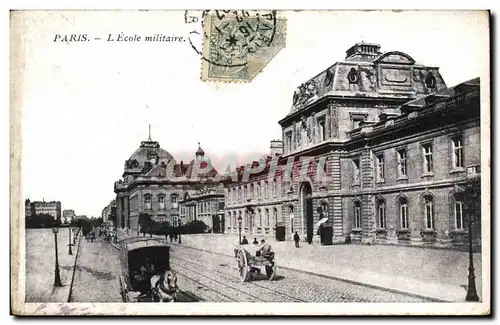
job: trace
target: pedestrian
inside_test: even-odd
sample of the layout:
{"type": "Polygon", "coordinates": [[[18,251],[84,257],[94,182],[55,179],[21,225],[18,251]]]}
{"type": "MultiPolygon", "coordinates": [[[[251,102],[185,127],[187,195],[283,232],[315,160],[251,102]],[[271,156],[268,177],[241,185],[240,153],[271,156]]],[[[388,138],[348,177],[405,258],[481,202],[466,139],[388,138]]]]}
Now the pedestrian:
{"type": "Polygon", "coordinates": [[[255,239],[254,237],[253,243],[254,245],[258,245],[259,244],[256,237],[255,239]]]}
{"type": "Polygon", "coordinates": [[[295,247],[298,248],[299,248],[299,245],[300,237],[297,232],[296,230],[295,233],[293,237],[293,239],[295,243],[295,247]]]}
{"type": "Polygon", "coordinates": [[[243,238],[241,244],[244,245],[248,244],[249,243],[246,237],[247,236],[243,236],[243,238]]]}

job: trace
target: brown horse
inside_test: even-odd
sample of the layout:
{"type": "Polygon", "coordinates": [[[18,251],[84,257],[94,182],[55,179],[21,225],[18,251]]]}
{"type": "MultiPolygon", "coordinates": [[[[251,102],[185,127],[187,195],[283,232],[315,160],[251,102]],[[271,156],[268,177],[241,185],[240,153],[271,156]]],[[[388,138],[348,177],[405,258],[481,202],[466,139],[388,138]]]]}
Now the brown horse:
{"type": "Polygon", "coordinates": [[[161,302],[175,302],[178,289],[177,284],[177,278],[176,274],[172,271],[166,271],[161,275],[156,275],[152,276],[150,280],[151,288],[151,294],[154,301],[161,302]]]}

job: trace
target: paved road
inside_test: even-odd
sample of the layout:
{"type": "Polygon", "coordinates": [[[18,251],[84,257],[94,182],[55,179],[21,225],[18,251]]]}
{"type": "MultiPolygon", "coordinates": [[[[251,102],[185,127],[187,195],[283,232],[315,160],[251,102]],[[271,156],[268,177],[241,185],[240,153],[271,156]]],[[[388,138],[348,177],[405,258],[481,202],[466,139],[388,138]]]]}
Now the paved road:
{"type": "Polygon", "coordinates": [[[92,242],[88,242],[84,239],[82,239],[79,253],[77,263],[72,295],[71,302],[122,302],[122,298],[120,293],[119,276],[120,267],[118,253],[116,249],[100,240],[92,242]]]}
{"type": "Polygon", "coordinates": [[[278,266],[277,277],[274,281],[268,281],[263,275],[250,282],[242,283],[238,277],[236,260],[230,257],[175,245],[171,250],[171,266],[178,274],[179,279],[178,283],[181,289],[197,296],[205,301],[220,302],[242,301],[255,302],[298,302],[302,301],[309,302],[426,302],[422,298],[379,289],[296,271],[279,268],[279,255],[277,259],[278,266]]]}

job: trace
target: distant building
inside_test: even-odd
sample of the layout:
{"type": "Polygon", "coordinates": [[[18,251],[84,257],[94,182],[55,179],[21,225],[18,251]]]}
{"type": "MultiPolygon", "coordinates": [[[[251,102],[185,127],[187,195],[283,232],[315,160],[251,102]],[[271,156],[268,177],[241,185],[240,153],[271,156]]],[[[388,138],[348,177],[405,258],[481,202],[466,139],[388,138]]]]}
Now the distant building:
{"type": "MultiPolygon", "coordinates": [[[[206,187],[196,191],[191,194],[187,193],[179,201],[180,216],[183,222],[197,221],[202,221],[209,227],[208,231],[215,233],[224,233],[224,189],[220,186],[213,186],[211,187],[206,187]]],[[[177,226],[175,223],[173,226],[177,226]]]]}
{"type": "Polygon", "coordinates": [[[75,217],[76,216],[74,210],[70,209],[65,209],[67,210],[63,210],[63,218],[62,222],[65,223],[70,223],[75,217]]]}
{"type": "Polygon", "coordinates": [[[34,214],[33,210],[33,206],[30,200],[28,199],[26,199],[25,202],[25,218],[31,218],[34,214]]]}
{"type": "Polygon", "coordinates": [[[48,202],[42,201],[35,201],[31,203],[33,208],[32,213],[33,211],[35,215],[40,215],[44,214],[52,216],[55,219],[61,219],[61,202],[59,201],[52,201],[48,202]]]}
{"type": "Polygon", "coordinates": [[[114,225],[115,222],[116,224],[116,200],[112,200],[101,212],[101,216],[103,223],[109,224],[110,225],[114,225]]]}
{"type": "Polygon", "coordinates": [[[218,186],[222,188],[222,184],[218,181],[218,173],[212,166],[210,160],[206,158],[203,149],[199,146],[195,153],[195,159],[188,164],[177,163],[169,152],[161,148],[159,142],[151,140],[151,134],[147,141],[142,141],[139,148],[126,160],[122,177],[119,181],[115,182],[114,189],[116,196],[116,209],[117,227],[132,229],[139,232],[139,216],[143,213],[150,215],[151,219],[157,222],[167,222],[173,225],[179,223],[179,201],[187,193],[191,195],[208,185],[218,186]]]}

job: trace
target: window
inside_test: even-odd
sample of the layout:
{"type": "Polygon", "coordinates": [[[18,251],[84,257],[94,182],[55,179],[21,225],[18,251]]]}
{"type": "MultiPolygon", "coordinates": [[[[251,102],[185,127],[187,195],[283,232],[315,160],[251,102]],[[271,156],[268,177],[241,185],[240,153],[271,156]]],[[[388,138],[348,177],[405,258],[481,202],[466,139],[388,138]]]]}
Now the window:
{"type": "Polygon", "coordinates": [[[269,214],[269,209],[266,208],[265,211],[265,227],[268,228],[269,226],[270,215],[269,214]]]}
{"type": "Polygon", "coordinates": [[[272,190],[272,196],[274,197],[278,196],[276,195],[277,193],[277,184],[276,179],[273,179],[272,190]]]}
{"type": "Polygon", "coordinates": [[[273,208],[274,223],[274,227],[275,229],[278,219],[277,221],[278,217],[278,212],[277,208],[273,208]]]}
{"type": "Polygon", "coordinates": [[[321,205],[321,210],[323,214],[323,217],[328,218],[328,203],[326,202],[322,202],[321,205]]]}
{"type": "Polygon", "coordinates": [[[146,210],[151,210],[151,203],[152,199],[150,195],[146,195],[144,199],[145,207],[146,210]]]}
{"type": "Polygon", "coordinates": [[[454,207],[455,221],[455,228],[458,230],[462,230],[464,229],[463,210],[463,203],[460,201],[455,201],[454,207]]]}
{"type": "Polygon", "coordinates": [[[261,209],[258,209],[257,212],[258,227],[262,227],[263,223],[262,222],[262,214],[261,209]]]}
{"type": "Polygon", "coordinates": [[[173,227],[177,227],[179,226],[178,217],[179,216],[174,215],[172,218],[172,225],[173,227]]]}
{"type": "Polygon", "coordinates": [[[403,177],[407,176],[407,156],[406,149],[401,149],[397,151],[398,167],[398,177],[403,177]]]}
{"type": "Polygon", "coordinates": [[[408,217],[408,202],[406,198],[400,198],[399,200],[399,204],[400,224],[400,228],[403,229],[407,229],[409,228],[408,217]]]}
{"type": "Polygon", "coordinates": [[[378,200],[377,218],[378,228],[385,229],[386,227],[386,210],[385,201],[383,200],[378,200]]]}
{"type": "Polygon", "coordinates": [[[452,141],[453,157],[452,155],[453,168],[462,168],[464,167],[463,158],[463,145],[461,137],[456,137],[452,139],[452,141]]]}
{"type": "Polygon", "coordinates": [[[356,159],[352,159],[353,171],[353,184],[355,185],[360,183],[360,159],[358,158],[354,158],[356,159]]]}
{"type": "Polygon", "coordinates": [[[354,228],[361,228],[361,206],[360,202],[356,201],[354,205],[354,228]]]}
{"type": "Polygon", "coordinates": [[[260,194],[261,188],[260,190],[260,185],[258,182],[255,187],[255,192],[257,193],[254,195],[258,198],[260,198],[260,194]]]}
{"type": "Polygon", "coordinates": [[[294,210],[292,205],[290,206],[289,207],[289,211],[290,225],[291,233],[294,233],[294,210]]]}
{"type": "Polygon", "coordinates": [[[175,209],[179,208],[178,207],[178,199],[177,195],[172,195],[171,197],[172,207],[175,209]]]}
{"type": "Polygon", "coordinates": [[[426,144],[422,146],[424,159],[424,164],[423,169],[424,167],[424,173],[429,173],[433,172],[433,153],[432,144],[426,144]]]}
{"type": "Polygon", "coordinates": [[[376,178],[377,182],[383,182],[384,180],[384,158],[383,154],[380,154],[376,155],[376,178]]]}
{"type": "Polygon", "coordinates": [[[266,199],[269,195],[268,196],[269,190],[269,185],[267,181],[265,181],[264,186],[264,196],[266,199]]]}
{"type": "Polygon", "coordinates": [[[319,141],[323,141],[326,140],[326,134],[325,121],[325,117],[322,117],[317,119],[318,129],[318,133],[319,141]]]}
{"type": "Polygon", "coordinates": [[[164,196],[162,195],[160,196],[158,196],[158,202],[159,208],[160,210],[164,210],[165,208],[164,196]]]}
{"type": "Polygon", "coordinates": [[[255,190],[253,182],[251,185],[250,183],[250,195],[251,197],[255,196],[254,193],[256,192],[254,192],[255,190]]]}
{"type": "Polygon", "coordinates": [[[425,227],[427,229],[434,229],[434,217],[433,200],[432,196],[428,195],[423,198],[424,202],[424,207],[425,227]]]}
{"type": "Polygon", "coordinates": [[[290,131],[291,132],[287,132],[285,136],[286,137],[286,141],[287,151],[290,152],[292,151],[292,132],[290,131]]]}

